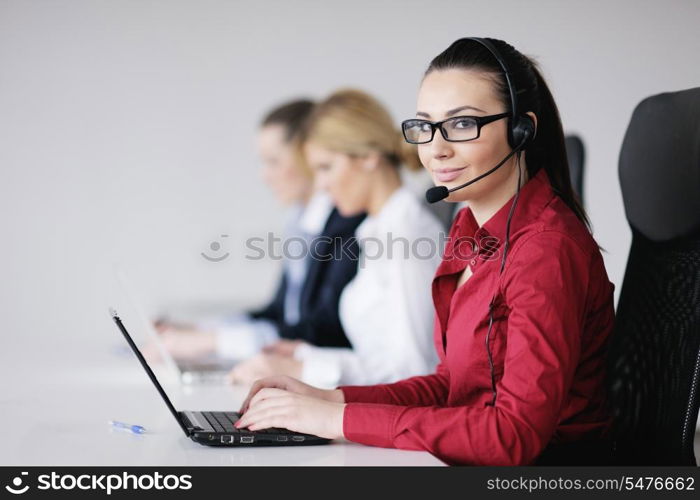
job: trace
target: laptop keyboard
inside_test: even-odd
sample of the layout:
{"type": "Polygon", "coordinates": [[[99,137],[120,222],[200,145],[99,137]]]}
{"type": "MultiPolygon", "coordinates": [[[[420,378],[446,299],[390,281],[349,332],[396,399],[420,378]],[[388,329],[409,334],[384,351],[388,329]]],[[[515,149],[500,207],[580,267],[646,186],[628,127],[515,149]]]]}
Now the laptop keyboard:
{"type": "Polygon", "coordinates": [[[212,427],[218,432],[245,434],[292,434],[289,430],[285,429],[275,428],[264,429],[255,431],[250,431],[246,429],[239,429],[234,426],[235,422],[240,418],[240,413],[236,412],[200,412],[207,420],[212,427]]]}

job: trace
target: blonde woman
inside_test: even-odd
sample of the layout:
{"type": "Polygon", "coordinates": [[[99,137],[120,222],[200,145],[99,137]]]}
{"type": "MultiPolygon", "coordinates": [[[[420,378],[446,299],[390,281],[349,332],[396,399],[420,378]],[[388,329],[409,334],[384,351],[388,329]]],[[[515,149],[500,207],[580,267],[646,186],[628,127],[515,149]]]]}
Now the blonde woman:
{"type": "Polygon", "coordinates": [[[235,368],[231,374],[232,380],[248,383],[263,376],[281,374],[296,376],[309,383],[323,387],[335,387],[340,384],[369,384],[395,381],[408,376],[430,373],[438,362],[431,335],[433,316],[430,283],[441,257],[438,245],[441,225],[421,201],[402,184],[400,172],[401,167],[419,169],[420,165],[415,148],[406,144],[387,110],[372,96],[357,90],[340,90],[317,105],[306,125],[300,145],[302,156],[315,173],[317,187],[329,193],[339,212],[347,217],[366,212],[368,217],[358,226],[356,233],[360,247],[358,273],[341,294],[339,309],[340,320],[353,348],[322,348],[305,343],[281,341],[269,347],[266,353],[235,368]],[[270,358],[287,355],[295,360],[292,369],[283,372],[271,370],[270,358]]]}

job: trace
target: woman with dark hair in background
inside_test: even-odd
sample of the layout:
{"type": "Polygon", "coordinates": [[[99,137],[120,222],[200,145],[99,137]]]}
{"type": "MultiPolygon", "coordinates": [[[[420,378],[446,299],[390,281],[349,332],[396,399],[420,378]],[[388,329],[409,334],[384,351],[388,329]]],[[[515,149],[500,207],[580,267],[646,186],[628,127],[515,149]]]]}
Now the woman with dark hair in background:
{"type": "Polygon", "coordinates": [[[583,463],[592,462],[597,451],[605,450],[611,420],[606,407],[604,359],[614,320],[613,292],[598,245],[591,235],[585,213],[573,193],[569,176],[562,126],[555,101],[534,62],[506,43],[495,39],[459,39],[431,62],[419,89],[416,118],[403,122],[406,141],[417,144],[421,160],[437,186],[431,190],[431,198],[469,202],[456,216],[442,262],[431,284],[436,314],[434,341],[441,362],[433,374],[375,386],[342,386],[334,390],[320,390],[289,377],[272,377],[256,382],[244,404],[238,426],[254,430],[274,426],[377,446],[424,450],[451,464],[514,465],[569,459],[583,463]]]}
{"type": "MultiPolygon", "coordinates": [[[[304,124],[314,107],[314,102],[307,100],[297,100],[282,105],[270,111],[262,121],[258,135],[258,152],[263,164],[262,177],[280,203],[289,208],[285,228],[285,239],[293,242],[310,241],[317,237],[320,244],[306,246],[314,251],[334,255],[334,259],[319,259],[310,254],[297,258],[284,258],[282,276],[275,296],[265,308],[245,314],[235,314],[225,318],[204,321],[193,327],[185,327],[161,322],[157,325],[166,348],[178,359],[196,359],[212,354],[235,360],[247,358],[256,354],[265,346],[282,338],[294,342],[305,342],[311,345],[329,347],[350,347],[338,317],[338,303],[341,292],[357,272],[357,260],[352,258],[352,252],[357,253],[358,247],[353,237],[356,229],[364,218],[364,213],[345,218],[335,209],[330,198],[324,193],[314,190],[312,173],[299,161],[296,144],[304,124]],[[347,251],[344,255],[340,250],[344,245],[347,251]]],[[[261,376],[287,369],[292,361],[288,356],[271,355],[264,358],[265,366],[260,367],[261,376]]],[[[294,251],[295,256],[302,253],[294,251]]]]}

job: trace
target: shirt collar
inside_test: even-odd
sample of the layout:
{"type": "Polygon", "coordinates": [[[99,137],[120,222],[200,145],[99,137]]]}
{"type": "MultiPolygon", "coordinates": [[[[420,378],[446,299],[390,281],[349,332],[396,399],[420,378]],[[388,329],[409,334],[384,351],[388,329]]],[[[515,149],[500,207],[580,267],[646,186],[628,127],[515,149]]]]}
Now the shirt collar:
{"type": "MultiPolygon", "coordinates": [[[[451,240],[445,249],[445,255],[450,258],[445,260],[438,271],[438,275],[453,273],[464,268],[464,263],[460,264],[459,256],[471,255],[462,248],[459,252],[455,252],[454,243],[460,238],[473,238],[473,242],[477,245],[479,254],[486,252],[492,252],[505,241],[506,226],[508,217],[514,197],[512,197],[480,228],[469,206],[460,210],[455,218],[451,232],[451,240]],[[482,239],[490,238],[489,244],[482,244],[482,239]]],[[[514,236],[520,229],[539,217],[541,212],[554,196],[546,171],[542,168],[521,187],[517,204],[511,221],[510,232],[510,243],[512,246],[514,236]]],[[[460,245],[466,243],[459,240],[460,245]]]]}
{"type": "MultiPolygon", "coordinates": [[[[540,168],[538,172],[521,187],[517,204],[511,221],[510,234],[515,234],[519,229],[538,218],[545,206],[550,202],[554,195],[548,177],[544,168],[540,168]]],[[[477,237],[491,236],[496,238],[500,241],[505,241],[507,220],[514,197],[508,200],[477,232],[477,237]]]]}

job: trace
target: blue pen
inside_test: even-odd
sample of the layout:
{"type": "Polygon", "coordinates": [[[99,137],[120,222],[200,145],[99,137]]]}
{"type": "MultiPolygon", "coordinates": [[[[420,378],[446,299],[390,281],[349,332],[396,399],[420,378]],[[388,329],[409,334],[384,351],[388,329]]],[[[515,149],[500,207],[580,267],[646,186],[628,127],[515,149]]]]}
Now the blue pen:
{"type": "Polygon", "coordinates": [[[108,424],[114,427],[131,431],[133,433],[137,434],[141,434],[145,433],[145,428],[141,426],[137,425],[132,425],[116,421],[109,421],[108,424]]]}

